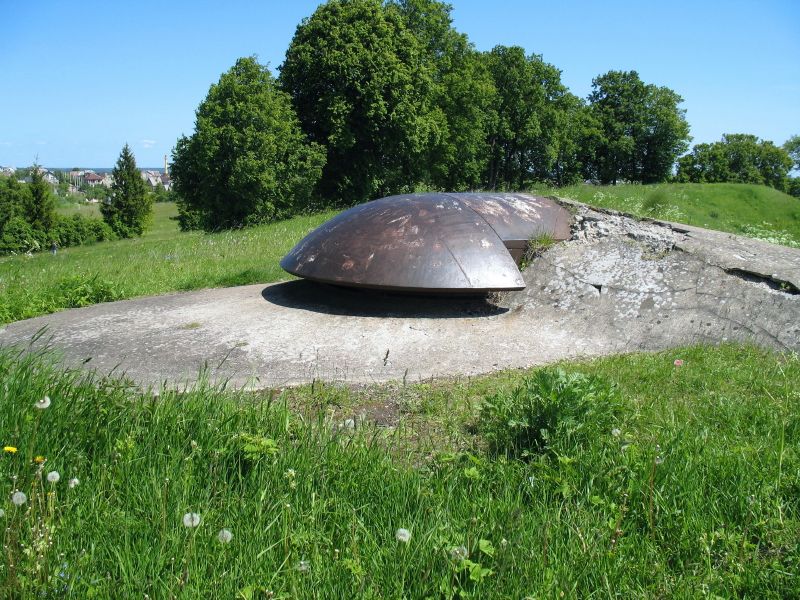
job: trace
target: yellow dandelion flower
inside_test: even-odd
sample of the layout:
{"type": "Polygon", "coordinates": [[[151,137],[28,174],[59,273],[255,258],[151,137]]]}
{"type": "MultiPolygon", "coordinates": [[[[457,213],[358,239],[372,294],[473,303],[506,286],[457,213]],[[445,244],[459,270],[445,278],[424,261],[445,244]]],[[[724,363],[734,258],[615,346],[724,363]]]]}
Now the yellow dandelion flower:
{"type": "Polygon", "coordinates": [[[45,462],[45,457],[39,455],[34,458],[34,462],[41,464],[45,462]]]}
{"type": "Polygon", "coordinates": [[[12,446],[4,446],[3,451],[4,449],[4,452],[13,454],[17,452],[17,448],[12,446]]]}

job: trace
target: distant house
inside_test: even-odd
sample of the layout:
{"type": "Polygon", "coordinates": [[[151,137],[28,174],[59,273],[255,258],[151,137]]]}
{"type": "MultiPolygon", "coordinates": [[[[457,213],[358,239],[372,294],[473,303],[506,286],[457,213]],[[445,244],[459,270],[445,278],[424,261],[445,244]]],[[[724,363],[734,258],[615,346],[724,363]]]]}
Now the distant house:
{"type": "Polygon", "coordinates": [[[17,170],[13,167],[0,167],[0,175],[10,177],[14,175],[16,171],[17,170]]]}
{"type": "MultiPolygon", "coordinates": [[[[59,181],[57,177],[51,172],[47,169],[39,166],[39,171],[41,174],[43,180],[54,188],[57,188],[59,181]]],[[[32,179],[30,175],[19,181],[22,183],[31,183],[32,179]]]]}
{"type": "Polygon", "coordinates": [[[171,186],[170,176],[166,173],[162,173],[157,170],[141,170],[141,176],[150,189],[154,190],[160,183],[165,189],[169,190],[171,186]]]}
{"type": "Polygon", "coordinates": [[[93,172],[88,171],[83,174],[83,182],[89,186],[94,187],[103,183],[103,177],[93,172]]]}

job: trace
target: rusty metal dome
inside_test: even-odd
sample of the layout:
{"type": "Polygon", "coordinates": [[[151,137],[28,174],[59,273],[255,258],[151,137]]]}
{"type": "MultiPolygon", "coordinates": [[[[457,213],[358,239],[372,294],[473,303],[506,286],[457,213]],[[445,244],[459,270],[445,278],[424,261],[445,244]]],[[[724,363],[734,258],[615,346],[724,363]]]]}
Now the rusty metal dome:
{"type": "Polygon", "coordinates": [[[551,199],[524,194],[488,193],[432,193],[391,196],[356,206],[339,214],[307,235],[281,261],[281,267],[293,275],[329,284],[385,290],[433,293],[477,293],[523,289],[525,285],[516,262],[524,253],[530,238],[546,233],[557,241],[567,239],[570,234],[571,214],[551,199]]]}

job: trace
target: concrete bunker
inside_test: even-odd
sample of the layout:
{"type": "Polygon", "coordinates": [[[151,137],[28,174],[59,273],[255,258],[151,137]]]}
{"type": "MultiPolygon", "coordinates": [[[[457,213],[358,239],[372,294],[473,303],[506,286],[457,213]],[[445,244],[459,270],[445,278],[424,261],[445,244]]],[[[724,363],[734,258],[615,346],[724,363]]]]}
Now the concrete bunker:
{"type": "Polygon", "coordinates": [[[382,290],[446,294],[470,294],[524,289],[525,283],[517,264],[524,254],[530,239],[546,234],[556,241],[570,238],[571,213],[551,199],[518,193],[430,193],[391,196],[356,206],[339,214],[307,235],[281,261],[281,267],[291,274],[311,280],[338,285],[382,290]]]}

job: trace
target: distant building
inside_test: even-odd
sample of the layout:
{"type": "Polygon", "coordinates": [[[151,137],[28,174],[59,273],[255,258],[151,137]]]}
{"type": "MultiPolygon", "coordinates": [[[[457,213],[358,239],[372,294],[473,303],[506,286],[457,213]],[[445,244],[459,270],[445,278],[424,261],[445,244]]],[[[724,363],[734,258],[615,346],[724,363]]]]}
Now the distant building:
{"type": "Polygon", "coordinates": [[[89,171],[85,171],[83,177],[83,182],[89,186],[94,187],[102,184],[104,178],[96,173],[89,171]]]}
{"type": "MultiPolygon", "coordinates": [[[[51,172],[47,169],[43,167],[39,167],[38,169],[42,176],[43,180],[54,188],[57,188],[59,181],[57,177],[51,172]]],[[[30,175],[18,181],[22,183],[31,183],[32,179],[30,175]]]]}
{"type": "Polygon", "coordinates": [[[171,187],[171,181],[168,173],[162,173],[157,170],[141,170],[141,176],[150,189],[153,190],[160,184],[168,191],[171,187]]]}
{"type": "Polygon", "coordinates": [[[13,167],[8,166],[6,167],[0,167],[0,175],[6,176],[9,177],[14,175],[16,171],[17,170],[13,167]]]}

